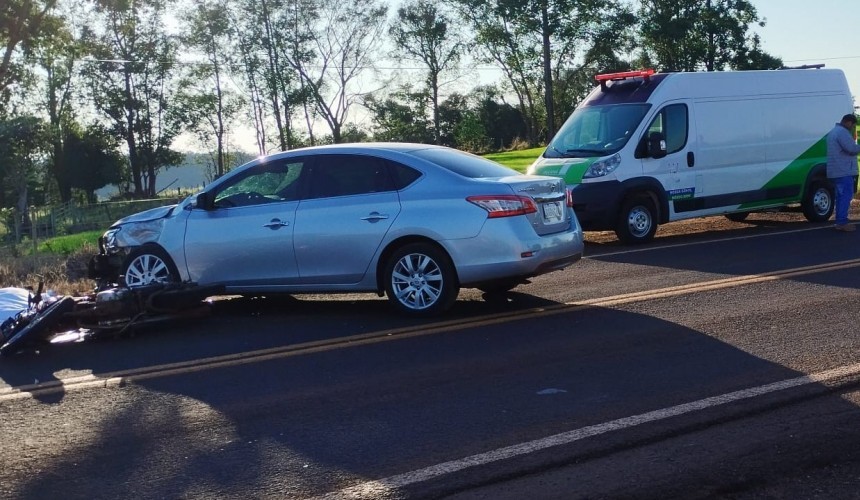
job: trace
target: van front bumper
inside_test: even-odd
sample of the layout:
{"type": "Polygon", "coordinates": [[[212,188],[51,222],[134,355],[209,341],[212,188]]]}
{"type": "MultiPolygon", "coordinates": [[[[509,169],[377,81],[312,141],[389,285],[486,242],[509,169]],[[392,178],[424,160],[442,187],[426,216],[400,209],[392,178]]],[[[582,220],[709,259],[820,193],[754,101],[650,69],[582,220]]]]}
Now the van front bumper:
{"type": "Polygon", "coordinates": [[[580,223],[584,230],[614,230],[618,219],[618,212],[623,192],[622,182],[617,181],[607,181],[603,182],[569,185],[572,193],[573,208],[580,223]]]}

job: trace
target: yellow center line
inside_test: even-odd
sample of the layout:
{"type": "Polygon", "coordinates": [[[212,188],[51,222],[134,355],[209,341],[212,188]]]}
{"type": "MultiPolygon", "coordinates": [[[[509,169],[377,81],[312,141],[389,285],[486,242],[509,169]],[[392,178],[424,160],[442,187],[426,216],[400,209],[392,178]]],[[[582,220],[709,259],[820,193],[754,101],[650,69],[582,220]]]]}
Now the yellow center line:
{"type": "Polygon", "coordinates": [[[443,333],[468,328],[484,327],[519,320],[555,315],[583,308],[617,306],[626,304],[784,279],[860,266],[860,258],[832,263],[822,264],[760,274],[733,277],[585,300],[575,301],[505,313],[480,316],[474,318],[436,322],[431,324],[377,331],[333,339],[328,339],[246,352],[105,373],[77,376],[46,382],[4,388],[0,388],[0,402],[9,400],[67,391],[75,389],[117,387],[139,381],[218,368],[228,367],[371,344],[443,333]]]}

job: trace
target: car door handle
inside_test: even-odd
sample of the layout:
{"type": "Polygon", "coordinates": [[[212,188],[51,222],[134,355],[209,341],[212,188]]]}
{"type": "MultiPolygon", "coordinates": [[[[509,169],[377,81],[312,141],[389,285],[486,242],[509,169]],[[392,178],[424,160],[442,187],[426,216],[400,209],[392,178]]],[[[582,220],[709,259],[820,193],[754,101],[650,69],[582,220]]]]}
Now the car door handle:
{"type": "Polygon", "coordinates": [[[280,227],[284,227],[289,225],[289,222],[285,222],[280,220],[281,219],[274,218],[276,219],[272,219],[269,223],[263,225],[263,227],[269,228],[274,230],[275,229],[279,229],[280,227]]]}
{"type": "Polygon", "coordinates": [[[368,216],[360,218],[363,220],[371,222],[376,222],[380,220],[388,219],[389,216],[385,214],[381,214],[377,212],[371,212],[368,216]]]}

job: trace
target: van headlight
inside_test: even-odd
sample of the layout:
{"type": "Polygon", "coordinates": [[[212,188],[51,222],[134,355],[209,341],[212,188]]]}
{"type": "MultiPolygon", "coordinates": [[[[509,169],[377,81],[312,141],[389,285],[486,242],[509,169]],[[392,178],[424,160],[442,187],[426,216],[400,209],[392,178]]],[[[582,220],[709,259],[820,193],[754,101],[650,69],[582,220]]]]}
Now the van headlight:
{"type": "Polygon", "coordinates": [[[617,153],[609,157],[601,160],[596,161],[587,169],[582,178],[592,178],[605,176],[613,172],[621,163],[621,156],[617,153]]]}

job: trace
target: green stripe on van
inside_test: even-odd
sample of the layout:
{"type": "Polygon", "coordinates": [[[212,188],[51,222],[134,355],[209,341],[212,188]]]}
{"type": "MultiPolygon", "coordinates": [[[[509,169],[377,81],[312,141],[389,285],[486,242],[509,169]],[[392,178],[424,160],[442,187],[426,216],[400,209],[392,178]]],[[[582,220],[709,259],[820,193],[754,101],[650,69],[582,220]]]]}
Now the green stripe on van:
{"type": "Polygon", "coordinates": [[[797,196],[786,198],[765,200],[741,205],[740,209],[751,209],[776,203],[787,203],[799,201],[802,194],[802,190],[811,169],[816,165],[826,162],[826,136],[824,136],[793,161],[763,186],[763,190],[777,189],[798,186],[797,196]]]}
{"type": "Polygon", "coordinates": [[[584,174],[588,169],[598,158],[582,158],[558,164],[546,164],[538,166],[534,173],[538,175],[542,175],[560,177],[564,179],[565,183],[569,185],[580,184],[584,174]]]}

